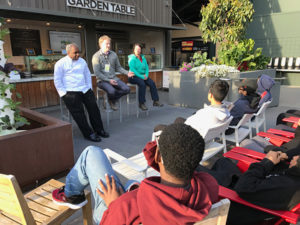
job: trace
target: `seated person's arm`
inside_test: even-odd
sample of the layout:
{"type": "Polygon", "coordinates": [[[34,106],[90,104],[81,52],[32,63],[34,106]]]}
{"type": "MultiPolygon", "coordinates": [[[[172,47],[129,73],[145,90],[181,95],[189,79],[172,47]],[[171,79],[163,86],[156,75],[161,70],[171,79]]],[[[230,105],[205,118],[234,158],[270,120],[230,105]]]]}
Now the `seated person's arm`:
{"type": "Polygon", "coordinates": [[[250,165],[249,169],[240,177],[237,183],[234,188],[241,197],[246,200],[254,204],[262,206],[268,208],[273,209],[277,209],[286,210],[290,208],[290,203],[293,196],[295,194],[293,190],[289,185],[290,181],[288,177],[284,175],[280,175],[276,174],[272,175],[271,173],[275,165],[279,163],[281,159],[281,153],[279,152],[270,151],[262,161],[258,163],[254,163],[250,165]]]}
{"type": "Polygon", "coordinates": [[[129,64],[129,70],[133,72],[135,76],[141,79],[144,79],[144,74],[139,73],[136,67],[136,64],[134,59],[129,59],[128,66],[129,64]]]}

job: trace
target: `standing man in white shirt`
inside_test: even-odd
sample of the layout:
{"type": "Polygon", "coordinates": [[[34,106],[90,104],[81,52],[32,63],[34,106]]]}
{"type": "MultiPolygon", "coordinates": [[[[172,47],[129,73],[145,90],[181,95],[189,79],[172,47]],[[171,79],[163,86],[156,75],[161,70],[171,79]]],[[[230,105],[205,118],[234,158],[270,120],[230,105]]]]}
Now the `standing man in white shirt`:
{"type": "Polygon", "coordinates": [[[66,46],[67,55],[61,59],[55,64],[54,73],[54,83],[59,95],[65,103],[73,118],[76,122],[84,137],[89,140],[96,142],[100,142],[102,137],[106,138],[110,135],[104,131],[100,111],[97,105],[95,96],[92,90],[91,74],[86,62],[79,55],[79,49],[75,42],[66,46]],[[86,107],[89,117],[89,119],[93,129],[91,129],[84,112],[84,106],[86,107]]]}

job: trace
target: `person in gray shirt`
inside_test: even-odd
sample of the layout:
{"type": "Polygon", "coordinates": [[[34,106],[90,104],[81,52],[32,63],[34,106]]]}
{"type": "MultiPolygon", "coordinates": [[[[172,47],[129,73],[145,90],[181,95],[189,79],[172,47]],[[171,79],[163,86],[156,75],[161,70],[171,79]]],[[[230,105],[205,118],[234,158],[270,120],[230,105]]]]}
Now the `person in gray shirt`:
{"type": "Polygon", "coordinates": [[[98,81],[98,87],[102,89],[107,93],[110,106],[114,111],[118,109],[115,103],[118,99],[124,95],[128,94],[130,92],[130,88],[123,82],[117,77],[115,73],[117,72],[128,75],[128,77],[134,76],[134,72],[129,72],[123,68],[120,64],[117,54],[113,51],[110,50],[111,44],[111,38],[106,35],[104,35],[99,38],[99,44],[100,50],[96,52],[93,56],[92,61],[93,69],[98,81]]]}

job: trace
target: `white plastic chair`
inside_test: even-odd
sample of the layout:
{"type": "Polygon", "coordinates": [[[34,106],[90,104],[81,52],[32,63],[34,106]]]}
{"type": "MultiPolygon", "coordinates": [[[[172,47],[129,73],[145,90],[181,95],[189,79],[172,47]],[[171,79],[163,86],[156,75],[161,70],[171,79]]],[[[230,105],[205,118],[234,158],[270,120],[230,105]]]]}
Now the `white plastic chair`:
{"type": "Polygon", "coordinates": [[[201,164],[205,161],[209,159],[218,153],[223,150],[224,153],[227,152],[225,134],[225,132],[229,126],[230,122],[231,122],[233,118],[231,115],[231,117],[227,119],[224,123],[217,125],[209,129],[206,134],[204,138],[205,142],[205,149],[204,154],[202,159],[201,164]],[[223,143],[216,142],[215,140],[216,138],[220,138],[222,142],[223,143]]]}
{"type": "Polygon", "coordinates": [[[230,206],[230,200],[226,198],[221,200],[220,201],[213,204],[207,216],[202,220],[198,222],[194,223],[194,225],[226,225],[228,213],[230,206]]]}
{"type": "Polygon", "coordinates": [[[112,159],[116,161],[115,163],[112,163],[112,168],[118,173],[130,180],[136,180],[140,182],[146,177],[153,176],[160,176],[159,172],[148,166],[148,165],[143,153],[140,153],[129,158],[128,159],[117,153],[108,148],[103,150],[104,152],[107,156],[110,161],[112,159]]]}
{"type": "Polygon", "coordinates": [[[65,107],[64,107],[64,103],[62,99],[63,98],[59,98],[60,102],[60,108],[61,120],[66,121],[67,121],[72,124],[72,118],[71,114],[68,109],[65,107]],[[66,109],[66,114],[64,114],[64,109],[65,108],[66,108],[65,111],[66,109]]]}
{"type": "MultiPolygon", "coordinates": [[[[223,150],[225,154],[226,150],[227,152],[226,145],[225,132],[233,118],[231,115],[224,123],[222,123],[210,128],[207,132],[205,136],[203,137],[205,142],[205,149],[203,157],[201,163],[202,163],[209,159],[215,155],[219,152],[223,150]],[[216,138],[220,138],[222,142],[223,143],[216,142],[215,140],[216,138]]],[[[160,135],[162,131],[152,132],[152,141],[153,141],[160,135]]]]}
{"type": "Polygon", "coordinates": [[[252,138],[251,121],[252,116],[253,118],[253,113],[251,114],[245,114],[236,126],[229,126],[229,128],[233,128],[235,131],[234,133],[229,135],[225,135],[226,140],[237,143],[236,144],[236,146],[239,146],[239,143],[245,139],[248,135],[252,138]],[[248,121],[249,123],[248,128],[241,126],[245,126],[248,121]]]}
{"type": "MultiPolygon", "coordinates": [[[[97,97],[98,105],[99,109],[101,105],[100,102],[100,94],[102,91],[103,95],[103,99],[105,107],[104,111],[106,112],[106,118],[107,124],[107,128],[109,127],[110,119],[110,113],[113,112],[114,112],[110,107],[108,101],[107,93],[103,90],[98,87],[97,88],[97,97]]],[[[121,99],[122,99],[121,97],[118,101],[119,105],[119,113],[120,123],[121,123],[123,118],[122,115],[122,104],[121,99]]]]}
{"type": "Polygon", "coordinates": [[[249,122],[244,125],[247,126],[251,125],[251,128],[256,128],[256,134],[259,133],[259,127],[260,129],[261,125],[264,125],[263,130],[265,133],[266,131],[266,119],[265,112],[267,108],[270,104],[272,101],[271,99],[270,101],[264,102],[260,108],[257,113],[253,114],[254,118],[254,121],[253,119],[249,125],[249,122]]]}

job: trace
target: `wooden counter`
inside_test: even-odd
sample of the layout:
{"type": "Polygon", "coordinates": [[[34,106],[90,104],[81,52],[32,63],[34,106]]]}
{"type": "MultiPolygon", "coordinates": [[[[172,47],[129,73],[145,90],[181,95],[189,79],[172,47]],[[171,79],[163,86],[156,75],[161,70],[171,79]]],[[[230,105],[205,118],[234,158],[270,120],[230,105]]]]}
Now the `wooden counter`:
{"type": "MultiPolygon", "coordinates": [[[[13,99],[21,102],[21,106],[32,109],[34,108],[38,108],[50,106],[54,106],[59,104],[59,96],[54,85],[53,76],[43,76],[39,77],[28,78],[17,80],[11,80],[10,83],[15,84],[17,88],[13,92],[13,99]],[[16,93],[20,93],[21,97],[20,99],[16,99],[16,93]]],[[[162,88],[162,70],[153,70],[155,71],[150,71],[149,75],[152,80],[156,83],[157,88],[162,88]]],[[[92,75],[92,82],[94,93],[96,93],[97,82],[96,81],[96,77],[92,75]]],[[[118,75],[123,81],[127,83],[128,79],[126,75],[118,75]]]]}

